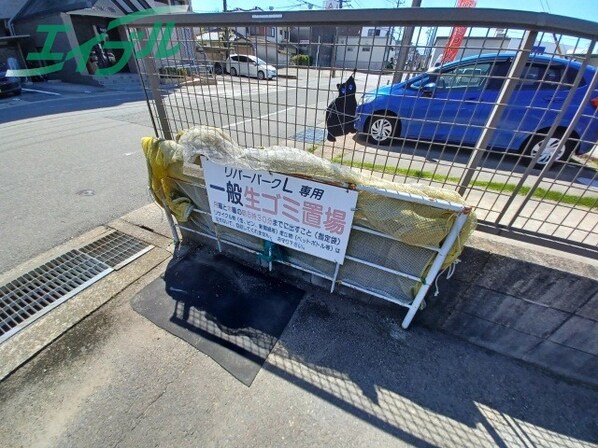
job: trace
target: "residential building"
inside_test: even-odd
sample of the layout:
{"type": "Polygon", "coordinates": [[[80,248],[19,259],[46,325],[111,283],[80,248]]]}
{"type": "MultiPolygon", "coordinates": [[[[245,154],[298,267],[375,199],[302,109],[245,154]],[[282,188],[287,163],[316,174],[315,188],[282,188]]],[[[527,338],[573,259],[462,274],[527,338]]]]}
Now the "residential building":
{"type": "MultiPolygon", "coordinates": [[[[465,37],[460,45],[460,49],[455,58],[455,60],[470,56],[477,56],[482,54],[515,51],[520,48],[521,42],[521,38],[517,37],[510,37],[500,28],[495,31],[495,36],[475,36],[465,37]]],[[[584,53],[578,48],[577,50],[572,46],[559,41],[558,36],[554,36],[550,34],[546,34],[541,42],[536,42],[532,49],[532,53],[541,54],[553,54],[560,57],[567,57],[574,56],[574,53],[584,53]]],[[[427,65],[431,67],[440,63],[444,49],[448,41],[449,37],[445,36],[436,38],[430,52],[430,59],[427,65]]]]}
{"type": "MultiPolygon", "coordinates": [[[[500,35],[496,37],[488,37],[484,36],[476,37],[465,37],[461,43],[459,51],[456,56],[455,60],[470,56],[475,56],[486,53],[496,53],[513,49],[512,43],[510,38],[504,35],[500,35]]],[[[449,36],[438,36],[435,40],[433,47],[430,52],[430,59],[427,65],[432,67],[439,64],[442,58],[443,52],[449,40],[449,36]]]]}
{"type": "Polygon", "coordinates": [[[11,30],[11,25],[10,21],[19,10],[23,7],[27,0],[2,0],[0,3],[0,62],[5,62],[10,58],[16,59],[19,66],[25,67],[25,60],[21,45],[29,36],[27,35],[20,35],[14,34],[11,30]]]}
{"type": "MultiPolygon", "coordinates": [[[[58,53],[66,54],[93,38],[104,33],[107,35],[105,41],[125,41],[129,39],[125,27],[117,27],[109,30],[108,25],[112,20],[120,18],[128,14],[146,9],[168,5],[179,6],[178,11],[185,11],[188,7],[188,1],[170,0],[65,0],[60,2],[48,0],[27,0],[10,21],[16,33],[31,36],[22,44],[24,52],[40,52],[43,47],[47,34],[37,32],[38,24],[63,25],[67,30],[56,35],[52,51],[58,53]]],[[[98,84],[93,75],[97,69],[113,65],[123,54],[123,50],[104,50],[101,42],[94,50],[87,61],[83,61],[85,65],[84,70],[77,70],[80,61],[76,58],[65,61],[63,69],[59,72],[48,75],[48,77],[73,82],[98,84]]],[[[136,73],[135,61],[130,59],[120,73],[136,73]]],[[[194,56],[193,37],[188,36],[191,43],[190,58],[194,56]]],[[[47,65],[52,64],[57,61],[41,61],[47,65]]]]}
{"type": "MultiPolygon", "coordinates": [[[[232,29],[237,35],[247,39],[252,45],[256,56],[276,66],[284,65],[288,64],[290,58],[298,52],[298,47],[291,42],[291,32],[292,28],[286,27],[281,27],[257,25],[253,26],[241,26],[232,29]]],[[[260,7],[255,7],[250,11],[264,11],[260,7]]],[[[247,11],[239,8],[236,8],[230,12],[243,11],[247,11]]]]}
{"type": "Polygon", "coordinates": [[[335,62],[334,67],[375,70],[384,70],[395,56],[395,51],[393,33],[391,27],[382,28],[368,27],[353,29],[345,29],[338,33],[336,39],[335,62]]]}

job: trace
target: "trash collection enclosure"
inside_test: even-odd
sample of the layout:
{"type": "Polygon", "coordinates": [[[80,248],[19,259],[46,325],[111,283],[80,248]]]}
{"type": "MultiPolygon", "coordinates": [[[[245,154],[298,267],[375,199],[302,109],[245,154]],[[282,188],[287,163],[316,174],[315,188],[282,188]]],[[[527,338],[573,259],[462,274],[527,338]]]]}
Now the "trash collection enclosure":
{"type": "Polygon", "coordinates": [[[138,60],[156,135],[170,141],[153,149],[162,154],[164,178],[157,176],[156,199],[174,212],[179,229],[213,238],[221,250],[226,243],[256,253],[269,264],[285,263],[331,281],[331,290],[339,283],[398,303],[412,309],[403,326],[407,326],[437,273],[455,259],[448,256],[453,244],[461,248],[476,219],[469,212],[472,205],[483,229],[593,257],[598,243],[597,181],[593,146],[598,136],[596,70],[591,64],[597,29],[588,22],[538,14],[494,10],[449,8],[382,10],[168,15],[143,19],[130,26],[139,51],[146,56],[138,60]],[[214,225],[214,207],[223,204],[209,199],[200,155],[236,170],[264,170],[317,181],[360,192],[345,259],[333,261],[314,257],[288,244],[280,254],[271,234],[239,232],[234,210],[214,225]],[[369,193],[371,204],[382,204],[390,197],[391,222],[406,211],[396,203],[426,203],[430,212],[415,212],[421,217],[437,209],[449,210],[443,236],[431,245],[424,238],[408,240],[360,213],[369,193]],[[229,152],[212,152],[209,148],[228,146],[251,151],[231,160],[229,152]],[[297,152],[321,160],[310,165],[294,164],[297,152]],[[204,139],[206,126],[213,128],[220,139],[204,139]],[[154,49],[148,47],[152,35],[161,39],[154,49]],[[356,174],[345,175],[338,165],[352,168],[356,174]],[[390,239],[409,246],[391,249],[390,239]],[[349,278],[343,277],[356,262],[359,266],[349,278]],[[334,167],[322,177],[321,164],[334,167]],[[381,272],[392,276],[390,283],[380,278],[381,272]],[[410,260],[424,260],[412,270],[410,260]],[[451,37],[463,34],[460,43],[451,37]]]}
{"type": "Polygon", "coordinates": [[[291,146],[370,174],[402,183],[414,182],[458,191],[475,208],[483,230],[594,257],[598,253],[598,187],[596,145],[598,133],[595,57],[596,27],[590,22],[538,13],[470,8],[402,8],[393,10],[351,10],[167,15],[142,19],[131,25],[130,32],[150,36],[157,29],[161,34],[160,46],[147,51],[147,40],[137,39],[137,47],[149,55],[138,62],[148,96],[157,137],[169,138],[196,125],[209,125],[225,130],[241,147],[291,146]]]}
{"type": "Polygon", "coordinates": [[[456,192],[430,187],[400,184],[364,175],[299,149],[287,147],[242,148],[219,128],[199,126],[178,132],[176,141],[148,137],[143,140],[143,149],[148,162],[151,189],[157,201],[177,220],[172,232],[176,240],[180,229],[184,241],[205,243],[207,239],[222,252],[228,253],[240,250],[254,254],[253,263],[267,266],[271,272],[280,263],[324,281],[332,292],[339,285],[369,294],[408,308],[402,327],[408,327],[438,273],[454,264],[475,224],[475,216],[456,192]]]}

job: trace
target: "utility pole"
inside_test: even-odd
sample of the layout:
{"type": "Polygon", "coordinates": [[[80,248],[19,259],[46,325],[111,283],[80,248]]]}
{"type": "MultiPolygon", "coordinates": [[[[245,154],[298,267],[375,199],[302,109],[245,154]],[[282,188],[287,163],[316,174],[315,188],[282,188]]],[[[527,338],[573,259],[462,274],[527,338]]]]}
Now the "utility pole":
{"type": "MultiPolygon", "coordinates": [[[[229,55],[230,57],[230,37],[229,28],[225,27],[224,37],[225,43],[224,41],[225,53],[225,60],[229,55]]],[[[223,0],[223,12],[227,12],[227,0],[223,0]]],[[[223,69],[223,74],[224,72],[224,67],[223,69]]]]}
{"type": "MultiPolygon", "coordinates": [[[[401,82],[404,74],[404,68],[407,61],[410,49],[414,31],[414,27],[405,27],[403,31],[403,35],[401,41],[399,55],[398,55],[394,74],[393,79],[393,83],[401,82]]],[[[416,8],[421,6],[421,0],[412,0],[411,7],[416,8]]]]}
{"type": "MultiPolygon", "coordinates": [[[[337,48],[336,50],[337,42],[337,37],[338,27],[335,27],[335,31],[333,41],[333,48],[331,60],[332,71],[331,72],[331,78],[334,78],[336,75],[336,70],[335,66],[336,64],[336,60],[337,48]]],[[[339,9],[342,9],[343,5],[343,0],[339,0],[339,9]]]]}

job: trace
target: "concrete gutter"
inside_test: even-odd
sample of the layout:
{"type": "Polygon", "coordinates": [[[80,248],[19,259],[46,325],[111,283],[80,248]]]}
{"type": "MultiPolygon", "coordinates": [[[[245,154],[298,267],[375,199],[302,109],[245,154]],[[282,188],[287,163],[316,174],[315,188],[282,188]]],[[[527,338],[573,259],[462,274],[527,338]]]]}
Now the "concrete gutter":
{"type": "Polygon", "coordinates": [[[162,263],[170,259],[174,248],[170,239],[161,233],[168,229],[161,221],[162,210],[152,203],[105,226],[101,226],[46,252],[0,276],[0,285],[24,274],[32,269],[61,254],[80,247],[98,239],[112,230],[118,230],[155,246],[152,250],[128,265],[108,276],[86,289],[36,321],[0,345],[0,381],[6,377],[70,329],[120,293],[138,282],[142,277],[162,263]],[[156,227],[157,232],[148,225],[156,227]],[[133,224],[142,222],[145,224],[133,224]]]}

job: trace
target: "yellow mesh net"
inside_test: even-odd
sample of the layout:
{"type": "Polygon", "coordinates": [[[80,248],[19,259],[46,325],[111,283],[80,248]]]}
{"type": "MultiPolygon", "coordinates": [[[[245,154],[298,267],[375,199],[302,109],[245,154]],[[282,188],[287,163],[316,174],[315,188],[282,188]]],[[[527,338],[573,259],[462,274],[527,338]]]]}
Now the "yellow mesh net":
{"type": "MultiPolygon", "coordinates": [[[[178,133],[174,142],[148,138],[142,140],[150,174],[150,186],[159,203],[166,205],[180,222],[187,221],[191,201],[166,178],[190,180],[183,172],[183,163],[200,165],[200,155],[215,163],[239,169],[249,169],[259,171],[270,171],[307,178],[336,185],[346,185],[365,186],[415,195],[432,200],[443,200],[458,204],[466,205],[462,197],[455,191],[418,184],[402,184],[365,174],[295,148],[275,146],[267,148],[242,148],[235,143],[230,136],[220,129],[204,126],[199,126],[178,133]],[[159,200],[162,194],[166,201],[159,200]]],[[[354,223],[382,232],[408,244],[439,247],[454,223],[458,213],[432,206],[380,195],[373,192],[359,191],[354,223]]],[[[475,214],[471,212],[460,234],[447,257],[443,267],[450,265],[460,254],[467,239],[477,224],[475,214]]]]}

